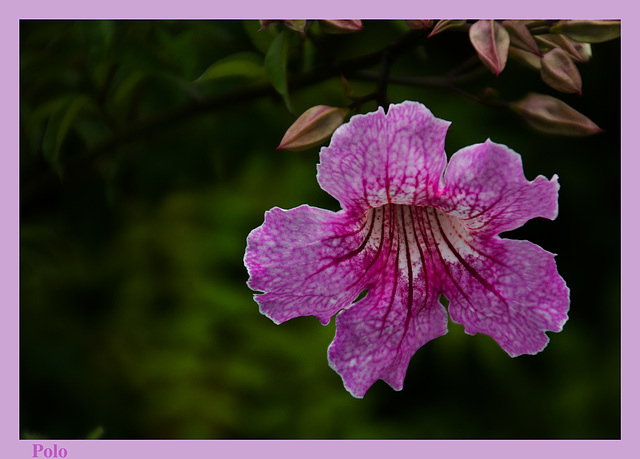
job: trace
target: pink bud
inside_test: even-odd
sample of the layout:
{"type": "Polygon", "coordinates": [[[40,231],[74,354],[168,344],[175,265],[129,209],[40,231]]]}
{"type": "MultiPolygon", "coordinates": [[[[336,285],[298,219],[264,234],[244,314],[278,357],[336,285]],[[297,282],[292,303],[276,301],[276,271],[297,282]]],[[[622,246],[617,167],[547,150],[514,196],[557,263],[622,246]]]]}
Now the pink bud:
{"type": "Polygon", "coordinates": [[[328,33],[339,34],[356,32],[362,30],[363,26],[361,20],[322,20],[321,23],[323,30],[328,33]]]}
{"type": "Polygon", "coordinates": [[[511,108],[517,113],[522,116],[529,125],[533,128],[544,133],[551,134],[569,136],[586,136],[603,132],[604,131],[588,118],[558,99],[551,96],[534,93],[529,93],[525,98],[515,103],[511,103],[511,108]]]}
{"type": "Polygon", "coordinates": [[[320,105],[309,108],[288,128],[280,144],[277,148],[292,151],[300,151],[315,147],[325,142],[344,121],[348,109],[320,105]]]}
{"type": "Polygon", "coordinates": [[[410,29],[415,30],[426,30],[430,25],[432,21],[430,20],[405,20],[406,23],[410,29]]]}
{"type": "Polygon", "coordinates": [[[585,62],[590,59],[592,55],[591,44],[587,43],[583,43],[572,40],[570,40],[576,50],[580,56],[582,61],[585,62]]]}
{"type": "Polygon", "coordinates": [[[433,29],[429,35],[431,37],[445,30],[450,29],[457,28],[467,24],[467,20],[439,20],[435,25],[433,29]]]}
{"type": "Polygon", "coordinates": [[[544,82],[551,87],[559,91],[567,93],[577,93],[581,94],[582,84],[581,76],[575,64],[564,50],[559,48],[555,48],[543,56],[542,61],[541,76],[544,82]]]}
{"type": "Polygon", "coordinates": [[[620,37],[621,31],[621,27],[620,20],[563,20],[549,29],[553,33],[561,33],[576,41],[590,43],[596,43],[608,41],[620,37]]]}
{"type": "Polygon", "coordinates": [[[510,44],[521,49],[540,56],[541,54],[538,49],[536,42],[526,25],[524,21],[516,20],[508,20],[502,22],[502,26],[506,29],[510,37],[510,44]]]}
{"type": "Polygon", "coordinates": [[[293,21],[291,20],[259,20],[261,27],[259,30],[260,31],[264,30],[273,25],[273,24],[277,24],[281,23],[289,26],[293,26],[293,21]]]}
{"type": "Polygon", "coordinates": [[[306,20],[293,20],[292,19],[291,24],[287,24],[291,29],[297,32],[304,33],[307,22],[306,20]]]}
{"type": "Polygon", "coordinates": [[[476,50],[481,61],[497,76],[505,67],[508,55],[510,41],[509,34],[505,28],[497,22],[493,20],[479,20],[471,26],[469,33],[471,42],[476,50]]]}
{"type": "Polygon", "coordinates": [[[583,62],[585,61],[577,48],[578,45],[585,46],[566,37],[567,36],[556,34],[545,34],[536,36],[536,40],[540,43],[541,47],[545,52],[553,49],[554,48],[562,48],[570,57],[576,61],[583,62]]]}
{"type": "Polygon", "coordinates": [[[529,67],[533,68],[534,70],[541,71],[541,59],[539,56],[527,51],[522,50],[522,49],[510,46],[509,51],[509,58],[522,63],[529,67]]]}
{"type": "Polygon", "coordinates": [[[303,33],[307,22],[306,20],[260,20],[261,27],[258,31],[264,30],[268,28],[274,24],[282,24],[295,31],[303,33]]]}

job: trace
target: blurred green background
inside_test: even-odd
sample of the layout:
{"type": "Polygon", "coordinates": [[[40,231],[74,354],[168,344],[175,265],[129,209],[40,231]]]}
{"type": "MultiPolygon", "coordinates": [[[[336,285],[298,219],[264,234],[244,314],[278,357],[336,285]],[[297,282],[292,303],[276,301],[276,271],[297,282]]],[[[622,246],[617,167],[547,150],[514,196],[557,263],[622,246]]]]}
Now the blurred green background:
{"type": "MultiPolygon", "coordinates": [[[[313,439],[620,438],[620,40],[593,45],[593,58],[581,66],[584,96],[560,94],[545,86],[538,74],[510,61],[498,79],[488,72],[464,88],[477,95],[490,86],[504,100],[514,100],[533,90],[563,99],[602,127],[606,133],[588,138],[560,138],[536,133],[511,113],[440,89],[389,85],[388,96],[392,104],[407,99],[423,102],[439,117],[452,121],[446,146],[449,155],[464,146],[490,138],[521,153],[527,177],[560,175],[560,213],[557,221],[534,220],[505,237],[528,239],[557,254],[558,269],[571,289],[570,320],[541,355],[511,358],[488,336],[467,336],[460,325],[450,323],[450,333],[422,347],[412,360],[401,393],[378,381],[361,401],[351,397],[327,362],[327,348],[335,332],[333,322],[324,328],[314,317],[299,318],[278,326],[260,314],[247,285],[243,257],[248,232],[262,223],[265,211],[274,206],[290,209],[303,203],[338,210],[338,203],[319,188],[315,178],[319,148],[297,153],[275,150],[288,126],[306,109],[317,104],[348,106],[339,75],[304,86],[291,85],[292,115],[277,92],[270,90],[261,61],[278,29],[259,30],[259,21],[22,21],[20,27],[21,168],[20,237],[20,429],[22,438],[236,438],[313,439]]],[[[409,30],[403,21],[365,21],[362,32],[331,36],[313,28],[314,38],[291,44],[288,67],[292,80],[305,71],[383,48],[409,30]]],[[[440,76],[474,54],[466,33],[446,32],[423,41],[394,59],[390,73],[411,76],[440,76]]],[[[346,75],[357,96],[375,90],[375,84],[346,75]]],[[[362,107],[361,113],[377,108],[373,100],[362,107]]]]}

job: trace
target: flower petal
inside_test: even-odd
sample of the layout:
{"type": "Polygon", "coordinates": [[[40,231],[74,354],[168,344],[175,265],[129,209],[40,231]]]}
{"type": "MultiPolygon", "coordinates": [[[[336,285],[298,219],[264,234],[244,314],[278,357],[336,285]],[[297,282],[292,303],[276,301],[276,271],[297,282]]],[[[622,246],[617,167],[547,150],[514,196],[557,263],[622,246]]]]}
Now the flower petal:
{"type": "Polygon", "coordinates": [[[448,250],[455,258],[444,256],[442,265],[444,284],[444,295],[450,300],[449,311],[452,320],[463,325],[468,334],[482,333],[491,336],[509,355],[534,354],[544,349],[549,340],[544,331],[560,332],[566,320],[569,307],[569,291],[563,279],[559,276],[554,259],[554,255],[529,242],[504,239],[465,238],[454,229],[460,224],[456,217],[434,211],[430,216],[430,222],[436,238],[440,240],[439,250],[448,250]]]}
{"type": "Polygon", "coordinates": [[[250,275],[249,288],[266,293],[255,295],[255,300],[261,306],[259,311],[278,323],[300,316],[316,315],[323,324],[327,324],[335,313],[350,304],[364,288],[362,268],[369,256],[364,249],[371,237],[375,222],[348,217],[342,212],[337,213],[304,205],[290,210],[275,208],[265,214],[265,223],[249,233],[244,261],[250,275]]]}
{"type": "Polygon", "coordinates": [[[420,347],[429,341],[446,333],[448,316],[445,309],[438,301],[440,290],[433,276],[434,268],[426,243],[423,208],[391,205],[376,212],[383,212],[384,229],[380,249],[382,255],[369,271],[366,297],[338,314],[336,318],[336,336],[329,349],[329,362],[331,367],[341,375],[346,389],[360,399],[376,380],[382,379],[396,390],[402,389],[405,376],[410,359],[420,347]]]}
{"type": "Polygon", "coordinates": [[[550,181],[541,175],[530,183],[524,176],[520,155],[507,147],[488,140],[484,143],[473,145],[460,150],[453,155],[445,173],[445,187],[442,191],[441,202],[436,207],[441,210],[463,219],[467,227],[474,231],[483,233],[488,236],[520,227],[527,221],[538,216],[554,220],[558,211],[558,195],[559,185],[555,174],[550,181]]]}
{"type": "Polygon", "coordinates": [[[444,141],[449,122],[435,117],[423,104],[408,101],[398,105],[391,105],[386,116],[383,109],[364,115],[357,115],[335,132],[328,147],[322,148],[320,155],[321,161],[318,167],[318,180],[322,188],[338,200],[345,211],[360,214],[368,210],[388,203],[426,205],[430,204],[437,189],[446,163],[444,141]]]}
{"type": "MultiPolygon", "coordinates": [[[[393,300],[389,297],[391,287],[387,286],[385,290],[372,292],[355,306],[338,314],[336,318],[336,336],[329,348],[329,365],[342,377],[345,387],[354,397],[362,398],[370,387],[379,379],[385,380],[394,390],[401,390],[410,360],[418,349],[432,339],[446,334],[448,317],[445,308],[437,302],[437,297],[431,297],[428,303],[424,297],[415,298],[426,305],[417,311],[414,316],[407,318],[407,309],[400,298],[393,300]],[[365,315],[368,309],[372,311],[365,315]]],[[[406,285],[397,286],[396,296],[406,296],[406,285]]]]}

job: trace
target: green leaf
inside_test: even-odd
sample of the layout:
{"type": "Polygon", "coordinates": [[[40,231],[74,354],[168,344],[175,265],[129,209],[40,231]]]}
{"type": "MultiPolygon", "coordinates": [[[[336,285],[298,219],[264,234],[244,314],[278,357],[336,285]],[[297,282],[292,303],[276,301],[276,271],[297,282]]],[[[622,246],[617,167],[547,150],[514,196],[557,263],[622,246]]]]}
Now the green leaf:
{"type": "Polygon", "coordinates": [[[267,75],[261,57],[255,53],[251,52],[240,52],[219,60],[213,64],[197,79],[192,83],[200,83],[217,79],[233,77],[236,78],[249,78],[266,79],[267,75]]]}
{"type": "Polygon", "coordinates": [[[97,426],[87,435],[86,439],[89,440],[93,440],[102,438],[104,434],[104,428],[101,426],[97,426]]]}
{"type": "Polygon", "coordinates": [[[107,105],[112,112],[120,119],[126,119],[131,105],[136,99],[136,91],[143,83],[146,78],[148,78],[148,73],[140,70],[134,70],[130,72],[123,71],[123,75],[116,85],[111,96],[107,98],[107,105]]]}
{"type": "Polygon", "coordinates": [[[265,66],[268,77],[277,92],[281,94],[288,110],[293,113],[291,102],[289,97],[286,72],[286,68],[288,51],[288,41],[286,31],[282,30],[276,37],[270,46],[265,57],[265,66]]]}
{"type": "Polygon", "coordinates": [[[61,166],[60,162],[61,148],[70,128],[80,112],[83,110],[95,108],[91,100],[86,95],[81,95],[70,99],[67,103],[60,105],[58,110],[50,116],[43,140],[42,147],[44,156],[52,165],[58,173],[61,173],[61,166]]]}

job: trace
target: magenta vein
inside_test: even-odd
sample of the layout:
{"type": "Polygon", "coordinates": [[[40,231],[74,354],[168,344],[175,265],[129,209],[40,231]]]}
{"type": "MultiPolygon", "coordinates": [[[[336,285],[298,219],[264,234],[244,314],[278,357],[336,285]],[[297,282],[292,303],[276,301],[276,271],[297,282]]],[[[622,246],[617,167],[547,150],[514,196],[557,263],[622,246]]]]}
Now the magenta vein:
{"type": "MultiPolygon", "coordinates": [[[[426,262],[423,250],[422,245],[418,239],[418,231],[416,228],[415,221],[418,217],[413,215],[414,209],[413,205],[410,209],[410,213],[411,223],[417,247],[419,251],[420,255],[420,259],[423,271],[423,275],[425,283],[425,299],[423,308],[426,308],[428,302],[429,292],[429,281],[427,273],[426,262]]],[[[423,241],[426,247],[426,241],[423,241]]]]}
{"type": "Polygon", "coordinates": [[[408,275],[408,304],[407,315],[405,320],[403,337],[400,341],[401,344],[408,331],[410,321],[412,317],[413,311],[412,312],[413,304],[413,272],[408,240],[405,221],[404,214],[404,206],[400,206],[401,213],[402,225],[404,237],[405,256],[406,256],[408,275]]]}
{"type": "MultiPolygon", "coordinates": [[[[397,287],[398,282],[397,281],[399,266],[399,247],[400,245],[398,241],[398,247],[396,253],[394,268],[393,287],[392,291],[387,308],[383,317],[382,326],[380,330],[380,337],[381,337],[386,325],[386,321],[390,312],[392,308],[396,293],[397,287]]],[[[392,218],[389,220],[394,223],[394,227],[396,220],[395,209],[391,207],[392,214],[392,218]]],[[[392,244],[391,244],[389,252],[390,255],[392,248],[392,244]]],[[[395,234],[394,230],[391,234],[395,234]]]]}
{"type": "MultiPolygon", "coordinates": [[[[434,242],[434,246],[438,253],[439,258],[442,265],[446,273],[453,283],[458,290],[469,304],[472,304],[471,301],[464,290],[460,286],[455,278],[451,273],[443,257],[437,242],[436,237],[434,233],[433,225],[429,224],[428,227],[434,242]]],[[[431,209],[427,208],[426,210],[427,212],[431,209]]],[[[432,221],[428,216],[430,222],[432,221]]],[[[435,212],[434,209],[431,213],[435,212]]]]}
{"type": "Polygon", "coordinates": [[[452,244],[447,237],[442,228],[438,215],[436,214],[435,216],[438,226],[439,231],[448,247],[455,256],[469,273],[486,289],[490,291],[498,298],[504,303],[507,308],[507,312],[509,312],[509,307],[506,301],[498,291],[489,283],[456,251],[452,244]]]}

